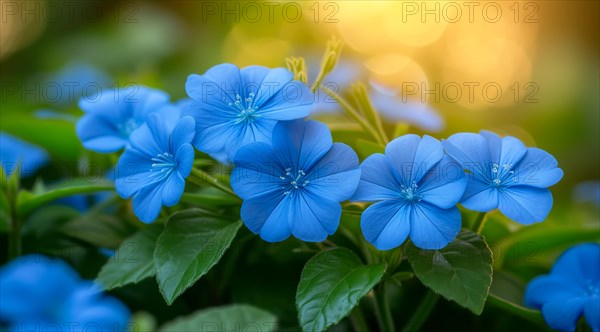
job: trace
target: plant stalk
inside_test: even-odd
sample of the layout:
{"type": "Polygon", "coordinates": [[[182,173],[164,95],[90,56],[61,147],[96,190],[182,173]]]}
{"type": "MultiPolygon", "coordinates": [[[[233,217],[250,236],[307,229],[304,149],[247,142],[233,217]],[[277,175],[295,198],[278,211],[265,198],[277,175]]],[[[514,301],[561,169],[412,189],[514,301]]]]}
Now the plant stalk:
{"type": "Polygon", "coordinates": [[[377,312],[376,314],[380,328],[382,332],[393,332],[395,331],[393,318],[391,314],[389,303],[386,292],[385,281],[382,281],[378,286],[375,292],[376,308],[377,312]]]}
{"type": "Polygon", "coordinates": [[[425,296],[416,309],[412,316],[401,331],[406,332],[415,332],[419,331],[427,320],[430,315],[435,307],[440,297],[438,294],[436,294],[430,290],[428,290],[425,296]]]}
{"type": "Polygon", "coordinates": [[[471,228],[474,231],[478,234],[481,234],[484,228],[486,220],[486,212],[479,212],[476,216],[471,228]]]}
{"type": "Polygon", "coordinates": [[[188,178],[191,182],[198,185],[202,185],[203,183],[208,184],[219,190],[232,196],[239,199],[239,197],[233,192],[231,188],[220,181],[215,177],[202,170],[196,168],[192,168],[191,174],[188,178]]]}

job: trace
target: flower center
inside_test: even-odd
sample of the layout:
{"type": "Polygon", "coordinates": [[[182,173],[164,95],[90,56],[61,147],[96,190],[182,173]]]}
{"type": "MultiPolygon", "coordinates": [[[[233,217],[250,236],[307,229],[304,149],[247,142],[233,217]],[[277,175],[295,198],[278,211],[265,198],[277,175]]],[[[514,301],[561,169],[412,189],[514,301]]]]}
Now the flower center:
{"type": "Polygon", "coordinates": [[[403,185],[401,185],[401,191],[400,189],[401,197],[410,202],[420,202],[423,196],[417,195],[418,186],[414,180],[412,184],[409,188],[403,185]]]}
{"type": "Polygon", "coordinates": [[[255,93],[251,92],[243,101],[240,95],[236,95],[236,101],[232,103],[227,103],[230,107],[239,112],[237,118],[235,122],[237,124],[241,123],[252,122],[259,116],[255,114],[258,106],[253,104],[254,102],[255,93]]]}
{"type": "Polygon", "coordinates": [[[118,124],[117,128],[122,135],[126,137],[129,137],[131,133],[139,127],[138,123],[133,118],[129,118],[128,120],[123,123],[118,124]]]}
{"type": "Polygon", "coordinates": [[[173,155],[166,152],[162,154],[157,154],[156,157],[151,159],[154,163],[153,162],[152,167],[150,170],[151,174],[149,175],[152,177],[156,177],[159,179],[164,179],[174,171],[178,166],[173,155]]]}
{"type": "Polygon", "coordinates": [[[591,280],[587,280],[586,283],[586,289],[587,293],[591,296],[599,296],[600,294],[600,287],[599,289],[597,282],[596,284],[592,281],[591,280]]]}
{"type": "Polygon", "coordinates": [[[302,178],[307,174],[302,170],[298,170],[297,174],[294,175],[291,171],[291,167],[284,170],[286,173],[279,178],[285,183],[282,187],[284,190],[283,194],[293,196],[294,192],[308,185],[310,181],[306,180],[302,181],[302,178]]]}
{"type": "Polygon", "coordinates": [[[516,181],[516,177],[514,175],[514,171],[511,170],[513,166],[512,164],[504,164],[501,166],[497,163],[493,163],[491,169],[491,181],[490,185],[493,187],[499,187],[503,184],[507,184],[505,183],[511,181],[516,181]]]}

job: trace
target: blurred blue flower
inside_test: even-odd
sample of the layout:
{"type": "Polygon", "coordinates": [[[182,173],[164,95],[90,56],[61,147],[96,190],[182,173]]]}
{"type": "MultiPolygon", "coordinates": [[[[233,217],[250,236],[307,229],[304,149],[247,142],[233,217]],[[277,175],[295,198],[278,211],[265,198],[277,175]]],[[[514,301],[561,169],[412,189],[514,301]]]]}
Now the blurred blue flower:
{"type": "Polygon", "coordinates": [[[441,143],[434,138],[426,135],[421,138],[413,134],[401,136],[386,145],[385,154],[373,154],[361,163],[361,180],[351,201],[373,201],[377,202],[366,209],[361,216],[361,228],[366,240],[382,251],[400,246],[409,237],[416,246],[423,249],[440,249],[455,239],[461,227],[461,214],[456,206],[466,186],[466,179],[460,165],[444,154],[441,143]]]}
{"type": "Polygon", "coordinates": [[[549,275],[538,276],[528,284],[525,295],[525,304],[530,307],[540,309],[547,324],[554,329],[564,331],[574,331],[579,319],[583,313],[588,324],[594,332],[600,331],[600,264],[600,245],[592,242],[571,247],[558,258],[549,275]]]}
{"type": "Polygon", "coordinates": [[[75,332],[91,330],[106,331],[126,331],[130,316],[129,310],[117,299],[100,293],[92,282],[81,280],[75,271],[63,261],[39,255],[28,255],[19,257],[0,269],[0,321],[10,323],[9,327],[12,331],[47,330],[66,330],[75,332]]]}
{"type": "Polygon", "coordinates": [[[469,209],[481,212],[487,212],[497,208],[509,218],[523,224],[528,224],[544,221],[552,207],[553,201],[552,195],[548,187],[557,183],[563,177],[563,171],[557,167],[558,163],[555,158],[543,150],[536,148],[527,148],[520,140],[509,136],[502,138],[495,134],[487,131],[481,131],[480,134],[470,133],[460,133],[453,135],[442,143],[447,153],[458,162],[468,173],[468,186],[461,200],[461,204],[469,209]]]}
{"type": "Polygon", "coordinates": [[[575,202],[580,203],[592,203],[600,207],[600,181],[596,180],[591,180],[589,181],[585,181],[577,184],[573,190],[573,198],[575,202]]]}
{"type": "Polygon", "coordinates": [[[8,176],[13,173],[20,167],[20,177],[26,177],[34,175],[37,171],[47,163],[49,159],[48,155],[43,149],[39,147],[16,138],[6,133],[0,132],[0,164],[8,176]]]}
{"type": "Polygon", "coordinates": [[[261,142],[249,144],[239,149],[233,160],[235,166],[231,178],[231,185],[236,194],[244,200],[241,211],[241,217],[247,227],[266,241],[273,242],[285,240],[292,234],[301,241],[320,242],[337,230],[341,214],[341,207],[339,203],[349,198],[353,193],[358,183],[360,176],[358,157],[352,149],[344,144],[332,142],[331,134],[327,126],[317,121],[296,120],[277,123],[273,131],[272,145],[261,142]]]}
{"type": "Polygon", "coordinates": [[[88,63],[80,61],[72,61],[63,66],[59,71],[49,74],[45,79],[46,101],[61,107],[65,107],[73,104],[82,97],[92,99],[97,95],[108,88],[112,82],[106,73],[88,63]]]}
{"type": "Polygon", "coordinates": [[[187,94],[194,100],[185,113],[195,118],[197,134],[194,141],[195,147],[200,151],[211,154],[225,152],[231,160],[238,148],[249,143],[258,142],[270,143],[273,128],[278,120],[291,120],[306,117],[311,112],[314,96],[305,84],[294,80],[291,72],[283,68],[270,69],[262,66],[251,66],[240,69],[232,64],[221,64],[211,68],[203,75],[190,75],[186,83],[187,94]]]}
{"type": "Polygon", "coordinates": [[[146,121],[147,115],[156,111],[169,104],[169,96],[162,91],[140,86],[134,85],[126,88],[115,90],[109,90],[93,98],[82,98],[79,103],[79,107],[86,113],[78,122],[76,128],[77,135],[86,149],[101,153],[115,152],[127,146],[130,135],[146,121]]]}
{"type": "MultiPolygon", "coordinates": [[[[356,82],[365,76],[366,72],[362,63],[355,59],[341,58],[333,70],[325,76],[321,82],[322,85],[340,94],[350,87],[351,84],[356,82]]],[[[327,113],[341,112],[342,110],[338,102],[322,90],[318,89],[315,93],[315,102],[313,106],[312,114],[327,113]]],[[[313,83],[320,69],[320,57],[319,60],[312,61],[309,65],[309,82],[313,83]]]]}
{"type": "Polygon", "coordinates": [[[404,122],[430,132],[437,132],[442,130],[445,125],[443,118],[428,104],[411,101],[403,101],[400,96],[386,94],[380,91],[373,91],[370,95],[371,101],[375,109],[386,119],[396,122],[404,122]]]}
{"type": "Polygon", "coordinates": [[[184,190],[185,180],[190,174],[194,159],[194,150],[191,144],[195,134],[195,126],[194,119],[190,117],[181,117],[181,111],[177,107],[168,105],[164,107],[159,112],[148,115],[148,121],[132,134],[130,138],[130,144],[119,159],[116,169],[115,189],[122,198],[129,198],[133,196],[133,208],[135,213],[141,221],[148,223],[153,221],[158,217],[162,205],[171,206],[177,204],[184,190]]]}

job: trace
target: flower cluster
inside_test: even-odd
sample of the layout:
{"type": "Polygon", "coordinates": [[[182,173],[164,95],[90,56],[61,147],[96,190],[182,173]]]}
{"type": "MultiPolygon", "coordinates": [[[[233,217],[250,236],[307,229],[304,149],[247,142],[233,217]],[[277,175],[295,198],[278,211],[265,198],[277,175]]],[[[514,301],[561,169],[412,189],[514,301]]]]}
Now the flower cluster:
{"type": "Polygon", "coordinates": [[[98,102],[81,101],[80,106],[86,113],[77,125],[77,131],[85,147],[100,152],[113,152],[125,147],[116,167],[116,190],[124,198],[133,197],[133,210],[142,222],[152,222],[159,216],[162,206],[172,206],[178,203],[184,191],[186,178],[190,175],[194,161],[193,146],[223,162],[232,162],[234,166],[231,178],[232,190],[242,199],[241,218],[250,230],[269,242],[282,241],[292,235],[301,240],[319,242],[337,231],[342,211],[340,203],[346,200],[375,203],[367,208],[361,216],[361,229],[366,240],[382,251],[401,246],[409,238],[418,247],[425,249],[441,249],[454,240],[463,225],[457,203],[474,211],[487,212],[497,208],[508,217],[520,223],[527,224],[544,220],[552,207],[552,195],[547,188],[560,180],[563,173],[552,156],[543,150],[527,147],[515,137],[501,137],[489,132],[456,134],[441,142],[430,136],[403,135],[386,145],[385,154],[372,154],[360,166],[356,153],[348,146],[334,142],[327,126],[314,120],[306,121],[316,101],[310,89],[286,69],[251,66],[241,69],[231,64],[221,64],[211,68],[202,75],[190,75],[185,86],[190,99],[171,105],[167,94],[160,91],[142,87],[135,96],[122,91],[99,98],[98,102]]]}
{"type": "Polygon", "coordinates": [[[58,330],[67,329],[74,332],[85,331],[105,331],[118,332],[127,330],[130,314],[126,306],[115,298],[102,294],[92,282],[81,280],[75,271],[63,261],[38,255],[21,256],[4,267],[0,270],[0,321],[9,323],[12,331],[43,330],[58,330]]]}

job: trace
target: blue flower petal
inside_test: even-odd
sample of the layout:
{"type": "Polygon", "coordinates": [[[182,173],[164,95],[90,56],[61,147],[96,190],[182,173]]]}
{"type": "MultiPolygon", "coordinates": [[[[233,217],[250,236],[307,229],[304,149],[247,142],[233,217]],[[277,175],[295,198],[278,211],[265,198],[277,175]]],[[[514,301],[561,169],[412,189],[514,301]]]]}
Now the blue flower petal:
{"type": "Polygon", "coordinates": [[[487,183],[482,182],[480,178],[471,173],[467,174],[467,186],[461,200],[461,204],[468,209],[481,212],[488,212],[497,208],[499,204],[499,194],[497,189],[492,187],[487,183]]]}
{"type": "Polygon", "coordinates": [[[184,191],[185,184],[185,180],[183,178],[178,172],[174,172],[174,173],[167,177],[161,186],[160,190],[162,193],[162,204],[168,207],[176,205],[179,201],[184,191]]]}
{"type": "MultiPolygon", "coordinates": [[[[139,156],[151,157],[143,159],[149,159],[154,157],[158,154],[164,153],[165,151],[166,144],[159,144],[158,141],[159,140],[152,132],[147,122],[140,127],[133,132],[130,137],[130,147],[134,147],[128,150],[134,149],[139,152],[139,156]]],[[[154,119],[150,117],[149,121],[160,121],[160,119],[154,119]]],[[[127,148],[123,154],[127,153],[127,148]]]]}
{"type": "Polygon", "coordinates": [[[289,201],[286,195],[280,193],[266,193],[262,195],[253,196],[243,201],[241,212],[241,217],[245,225],[255,234],[260,234],[261,238],[269,242],[276,242],[285,240],[292,234],[288,223],[289,217],[289,201]]]}
{"type": "Polygon", "coordinates": [[[274,93],[274,90],[278,84],[279,88],[291,80],[291,77],[287,78],[284,82],[274,81],[273,78],[279,76],[277,73],[282,70],[290,73],[286,69],[280,68],[272,69],[262,66],[253,65],[245,67],[240,70],[243,85],[242,86],[242,95],[247,96],[254,92],[253,102],[257,105],[261,105],[263,101],[260,98],[268,98],[268,93],[274,93]],[[264,81],[265,86],[262,85],[264,81]]]}
{"type": "Polygon", "coordinates": [[[295,237],[303,241],[310,242],[320,242],[325,240],[327,236],[335,233],[339,225],[342,210],[340,204],[325,197],[319,196],[308,190],[298,194],[288,195],[289,205],[289,215],[288,219],[292,233],[295,237]]]}
{"type": "Polygon", "coordinates": [[[267,119],[282,120],[292,120],[308,116],[312,111],[314,100],[314,95],[306,85],[298,81],[293,81],[288,83],[263,103],[257,110],[256,114],[267,119]]]}
{"type": "Polygon", "coordinates": [[[129,96],[125,96],[124,99],[128,98],[135,103],[133,111],[133,117],[141,121],[145,121],[147,115],[157,111],[163,107],[169,105],[170,96],[166,93],[162,91],[148,88],[144,87],[139,87],[137,91],[129,96]]]}
{"type": "Polygon", "coordinates": [[[49,161],[49,157],[45,150],[35,145],[29,143],[7,134],[0,132],[0,167],[2,167],[7,175],[11,175],[16,170],[18,165],[20,168],[20,176],[25,177],[32,176],[49,161]]]}
{"type": "Polygon", "coordinates": [[[483,130],[479,132],[485,139],[487,143],[489,151],[490,160],[495,162],[500,163],[502,151],[503,146],[501,137],[495,133],[483,130]]]}
{"type": "MultiPolygon", "coordinates": [[[[288,70],[284,68],[273,68],[264,76],[260,82],[260,86],[257,91],[256,89],[255,104],[259,106],[259,110],[264,109],[266,104],[270,100],[277,94],[285,88],[288,83],[292,82],[293,78],[293,74],[288,70]]],[[[250,67],[246,67],[245,69],[250,67]]]]}
{"type": "Polygon", "coordinates": [[[332,147],[309,171],[310,173],[308,179],[310,182],[306,189],[319,196],[324,197],[337,202],[346,201],[355,191],[360,179],[361,170],[359,168],[359,161],[358,157],[352,148],[342,143],[334,143],[332,147]]]}
{"type": "Polygon", "coordinates": [[[556,184],[563,176],[563,171],[558,167],[558,163],[554,157],[545,151],[537,148],[528,148],[526,154],[516,166],[515,171],[517,179],[516,184],[521,184],[539,188],[545,188],[556,184]]]}
{"type": "Polygon", "coordinates": [[[232,172],[230,179],[230,183],[235,193],[242,199],[247,199],[253,196],[261,195],[268,192],[281,191],[281,180],[279,176],[285,173],[285,167],[281,166],[281,162],[278,157],[274,154],[272,149],[267,143],[253,143],[243,147],[237,151],[233,162],[236,166],[232,172]],[[257,160],[257,156],[261,156],[261,160],[257,160]]]}
{"type": "Polygon", "coordinates": [[[420,202],[413,206],[410,218],[410,239],[418,248],[430,250],[443,248],[448,244],[453,241],[460,230],[461,226],[461,215],[458,208],[454,207],[447,209],[442,209],[425,202],[420,202]]]}
{"type": "Polygon", "coordinates": [[[39,255],[28,255],[19,257],[0,269],[0,321],[27,321],[33,319],[38,319],[45,316],[48,309],[59,305],[64,298],[68,297],[70,292],[80,281],[76,273],[63,261],[39,255]]]}
{"type": "MultiPolygon", "coordinates": [[[[499,161],[499,165],[516,165],[523,157],[527,151],[527,147],[519,140],[513,137],[509,136],[502,138],[502,147],[501,156],[499,161]]],[[[498,160],[492,160],[496,162],[498,160]]]]}
{"type": "Polygon", "coordinates": [[[160,189],[161,183],[151,185],[148,185],[140,189],[135,195],[133,199],[133,210],[137,217],[144,223],[151,223],[159,216],[162,205],[162,194],[160,189]]]}
{"type": "Polygon", "coordinates": [[[552,207],[553,201],[551,192],[547,189],[543,189],[524,186],[514,186],[507,190],[499,191],[499,210],[509,218],[523,224],[529,224],[545,220],[552,207]]]}
{"type": "Polygon", "coordinates": [[[553,266],[551,274],[554,276],[559,276],[578,284],[585,289],[591,286],[600,289],[600,265],[596,264],[590,264],[590,262],[600,262],[600,245],[593,243],[586,243],[570,248],[561,255],[553,266]],[[590,285],[589,282],[591,280],[595,281],[596,285],[590,285]]]}
{"type": "Polygon", "coordinates": [[[191,117],[187,116],[182,118],[181,118],[173,129],[171,135],[171,152],[175,148],[187,143],[191,143],[195,135],[195,120],[191,117]]]}
{"type": "Polygon", "coordinates": [[[535,277],[527,286],[525,293],[525,305],[532,308],[539,309],[546,303],[554,301],[566,301],[567,299],[585,296],[584,290],[576,285],[568,279],[555,276],[544,276],[535,277]]]}
{"type": "Polygon", "coordinates": [[[79,137],[85,147],[91,150],[104,153],[117,151],[125,146],[131,133],[145,122],[147,115],[155,112],[168,105],[169,96],[165,92],[145,87],[133,86],[122,89],[109,90],[94,99],[82,98],[79,102],[79,107],[86,113],[77,124],[76,130],[79,137]]]}
{"type": "Polygon", "coordinates": [[[95,288],[85,283],[78,287],[67,301],[63,309],[66,314],[70,319],[70,323],[74,323],[73,330],[75,332],[93,330],[122,332],[127,331],[129,321],[130,313],[125,305],[115,298],[99,294],[95,288]]]}
{"type": "Polygon", "coordinates": [[[600,331],[600,297],[596,296],[597,297],[590,297],[584,305],[584,312],[585,318],[588,324],[592,329],[592,331],[596,332],[600,331]]]}
{"type": "Polygon", "coordinates": [[[194,150],[191,144],[185,143],[180,146],[175,154],[175,159],[178,165],[177,170],[182,177],[187,178],[191,172],[193,165],[195,154],[194,150]]]}
{"type": "Polygon", "coordinates": [[[562,331],[574,331],[578,320],[581,316],[583,312],[583,307],[587,299],[583,297],[579,297],[577,298],[570,298],[570,299],[554,301],[544,304],[542,308],[542,314],[546,322],[551,328],[562,331]]]}
{"type": "Polygon", "coordinates": [[[307,121],[299,120],[284,122],[278,122],[273,131],[273,150],[281,159],[285,163],[296,166],[300,169],[307,171],[311,169],[331,148],[333,144],[331,134],[328,127],[324,124],[313,120],[307,121]]]}
{"type": "Polygon", "coordinates": [[[400,176],[401,181],[406,187],[410,187],[414,182],[418,184],[423,176],[442,159],[444,154],[442,146],[440,142],[434,138],[426,135],[422,138],[416,135],[410,134],[398,138],[389,143],[386,147],[385,154],[391,164],[400,176]]]}
{"type": "Polygon", "coordinates": [[[360,166],[361,170],[361,178],[356,191],[350,200],[353,201],[374,201],[386,199],[395,199],[399,197],[400,185],[398,182],[397,177],[393,175],[394,171],[384,154],[373,154],[363,161],[360,166]]]}
{"type": "Polygon", "coordinates": [[[145,154],[136,149],[128,149],[123,153],[119,159],[115,169],[115,188],[118,194],[123,198],[128,198],[132,196],[143,187],[148,185],[155,181],[151,174],[152,165],[153,161],[145,154]]]}
{"type": "Polygon", "coordinates": [[[101,153],[108,153],[117,151],[127,145],[128,139],[125,135],[117,134],[118,130],[115,126],[113,121],[100,116],[93,117],[89,116],[85,116],[76,123],[76,132],[84,147],[89,150],[101,153]]]}
{"type": "Polygon", "coordinates": [[[410,232],[410,217],[411,209],[409,205],[405,204],[398,200],[386,200],[374,204],[368,207],[363,213],[361,217],[361,230],[366,240],[380,250],[387,250],[395,248],[403,244],[410,232]]]}
{"type": "Polygon", "coordinates": [[[190,75],[186,83],[186,90],[188,95],[193,99],[199,101],[205,101],[209,98],[219,98],[223,103],[231,102],[235,102],[235,95],[241,93],[242,82],[239,68],[232,64],[227,63],[217,65],[209,69],[202,75],[190,75]]]}
{"type": "Polygon", "coordinates": [[[442,130],[445,125],[443,118],[429,105],[413,102],[403,102],[401,96],[392,96],[379,92],[374,92],[370,94],[373,105],[378,112],[384,117],[393,121],[400,122],[406,122],[428,131],[436,132],[442,130]]]}
{"type": "Polygon", "coordinates": [[[430,170],[421,181],[422,183],[418,189],[418,194],[422,196],[422,200],[438,207],[446,209],[456,205],[461,198],[467,184],[467,179],[464,174],[462,167],[449,156],[444,156],[441,161],[430,170]]]}
{"type": "Polygon", "coordinates": [[[446,140],[442,141],[442,145],[447,153],[467,170],[473,173],[480,179],[489,179],[491,171],[492,160],[489,152],[488,143],[483,136],[472,133],[459,133],[451,136],[446,140]]]}

